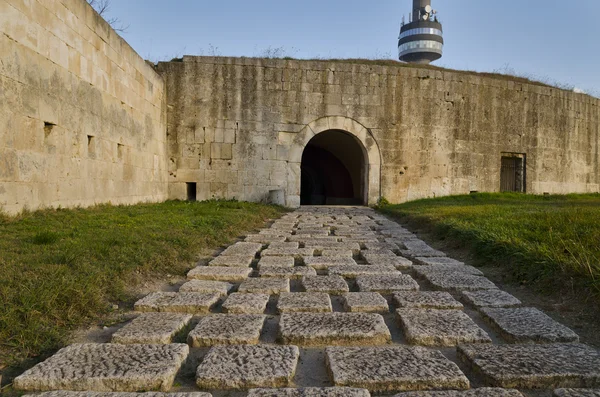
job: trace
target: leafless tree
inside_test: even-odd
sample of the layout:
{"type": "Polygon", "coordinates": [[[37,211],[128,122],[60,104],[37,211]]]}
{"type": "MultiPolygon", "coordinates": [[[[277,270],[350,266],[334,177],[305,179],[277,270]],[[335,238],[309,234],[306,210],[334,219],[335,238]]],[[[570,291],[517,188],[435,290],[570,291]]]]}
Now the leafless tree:
{"type": "Polygon", "coordinates": [[[109,17],[108,15],[110,8],[111,0],[87,0],[88,3],[97,11],[100,16],[104,18],[109,25],[116,31],[121,32],[126,32],[130,25],[125,26],[119,18],[113,17],[109,17]]]}

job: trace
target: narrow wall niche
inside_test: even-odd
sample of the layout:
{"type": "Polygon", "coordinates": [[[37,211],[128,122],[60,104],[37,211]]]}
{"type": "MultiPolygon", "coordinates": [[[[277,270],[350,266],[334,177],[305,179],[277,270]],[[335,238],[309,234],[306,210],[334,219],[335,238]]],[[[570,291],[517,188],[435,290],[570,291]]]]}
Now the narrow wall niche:
{"type": "Polygon", "coordinates": [[[187,201],[193,202],[197,201],[197,183],[193,182],[188,182],[186,183],[187,189],[187,201]]]}
{"type": "Polygon", "coordinates": [[[93,136],[89,135],[87,136],[88,150],[88,157],[95,158],[96,156],[96,138],[93,136]]]}
{"type": "Polygon", "coordinates": [[[124,150],[124,146],[123,144],[117,143],[117,156],[118,160],[123,160],[124,150]]]}
{"type": "Polygon", "coordinates": [[[56,125],[56,124],[49,122],[44,122],[44,129],[45,137],[47,137],[51,134],[53,127],[57,126],[56,125]]]}

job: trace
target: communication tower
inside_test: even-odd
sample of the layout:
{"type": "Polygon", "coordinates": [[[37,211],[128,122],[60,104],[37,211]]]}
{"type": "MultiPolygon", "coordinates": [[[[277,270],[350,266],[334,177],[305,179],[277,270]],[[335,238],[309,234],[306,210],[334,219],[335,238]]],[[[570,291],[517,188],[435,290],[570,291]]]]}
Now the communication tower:
{"type": "Polygon", "coordinates": [[[402,61],[411,63],[426,64],[441,58],[444,44],[442,25],[437,18],[437,12],[431,7],[431,0],[413,0],[413,10],[409,17],[409,23],[405,23],[403,18],[398,44],[399,58],[402,61]]]}

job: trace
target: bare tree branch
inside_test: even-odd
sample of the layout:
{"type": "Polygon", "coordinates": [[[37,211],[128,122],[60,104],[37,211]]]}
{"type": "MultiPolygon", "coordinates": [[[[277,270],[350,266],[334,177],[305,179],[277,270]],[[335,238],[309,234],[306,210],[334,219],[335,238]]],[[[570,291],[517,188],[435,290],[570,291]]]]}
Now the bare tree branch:
{"type": "Polygon", "coordinates": [[[120,19],[115,17],[108,17],[108,13],[110,9],[111,0],[86,0],[98,13],[101,17],[105,19],[108,24],[117,32],[126,32],[129,27],[129,25],[126,26],[122,24],[120,19]]]}

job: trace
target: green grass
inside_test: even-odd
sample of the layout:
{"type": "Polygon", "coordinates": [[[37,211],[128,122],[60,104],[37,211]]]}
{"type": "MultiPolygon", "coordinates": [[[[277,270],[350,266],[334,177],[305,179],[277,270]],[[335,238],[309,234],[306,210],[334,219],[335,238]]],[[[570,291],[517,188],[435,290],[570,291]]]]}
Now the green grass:
{"type": "Polygon", "coordinates": [[[184,275],[198,258],[201,252],[231,242],[234,237],[260,226],[269,218],[279,217],[283,209],[256,204],[222,201],[212,201],[199,203],[175,202],[129,206],[115,206],[105,205],[87,209],[47,210],[23,214],[17,217],[0,216],[0,368],[4,365],[17,365],[25,359],[38,360],[65,344],[70,331],[85,324],[97,321],[110,311],[113,303],[132,304],[132,286],[139,282],[162,275],[184,275]]]}
{"type": "Polygon", "coordinates": [[[518,194],[474,194],[465,196],[458,196],[421,200],[398,205],[383,205],[380,210],[414,226],[430,229],[438,238],[448,239],[458,246],[471,249],[479,261],[505,267],[507,274],[520,283],[532,285],[547,291],[572,292],[585,299],[590,298],[600,302],[600,195],[537,196],[518,194]]]}

